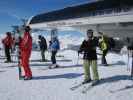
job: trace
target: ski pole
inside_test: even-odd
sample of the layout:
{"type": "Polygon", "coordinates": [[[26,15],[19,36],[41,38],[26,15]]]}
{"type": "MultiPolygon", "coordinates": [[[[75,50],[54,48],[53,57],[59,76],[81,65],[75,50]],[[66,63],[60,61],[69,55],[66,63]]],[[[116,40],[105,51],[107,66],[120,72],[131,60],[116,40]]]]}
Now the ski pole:
{"type": "Polygon", "coordinates": [[[127,71],[130,71],[129,61],[130,59],[129,60],[130,51],[128,49],[128,53],[127,57],[128,55],[127,62],[127,71]]]}
{"type": "Polygon", "coordinates": [[[19,52],[19,56],[18,59],[19,57],[18,62],[19,74],[19,79],[21,79],[21,71],[20,60],[20,54],[19,52]]]}
{"type": "Polygon", "coordinates": [[[131,73],[131,77],[133,77],[133,50],[132,52],[132,62],[131,73]]]}
{"type": "Polygon", "coordinates": [[[78,54],[77,64],[78,66],[79,58],[79,51],[78,54]]]}
{"type": "MultiPolygon", "coordinates": [[[[19,46],[17,46],[17,50],[18,58],[18,67],[19,77],[19,81],[21,78],[21,72],[20,59],[20,53],[19,46]]],[[[18,43],[18,45],[19,45],[19,44],[18,43]]]]}
{"type": "Polygon", "coordinates": [[[128,49],[127,58],[127,70],[128,72],[129,62],[129,51],[128,49]]]}

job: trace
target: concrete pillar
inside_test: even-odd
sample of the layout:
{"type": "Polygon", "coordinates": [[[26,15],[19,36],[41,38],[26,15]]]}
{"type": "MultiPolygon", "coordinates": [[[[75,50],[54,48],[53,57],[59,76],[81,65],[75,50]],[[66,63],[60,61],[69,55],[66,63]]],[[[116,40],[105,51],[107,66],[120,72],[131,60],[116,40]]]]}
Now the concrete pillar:
{"type": "Polygon", "coordinates": [[[58,30],[56,29],[52,29],[51,32],[51,41],[54,37],[58,38],[58,30]]]}

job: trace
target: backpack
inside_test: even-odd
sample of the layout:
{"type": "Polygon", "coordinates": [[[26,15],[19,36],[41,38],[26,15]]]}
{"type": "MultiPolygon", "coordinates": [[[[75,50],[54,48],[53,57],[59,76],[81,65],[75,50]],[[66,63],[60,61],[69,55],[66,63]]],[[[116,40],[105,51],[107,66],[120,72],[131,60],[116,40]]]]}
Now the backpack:
{"type": "Polygon", "coordinates": [[[113,38],[108,38],[108,48],[111,49],[115,47],[115,42],[113,38]]]}
{"type": "Polygon", "coordinates": [[[60,44],[58,40],[56,40],[52,42],[50,46],[51,48],[51,49],[55,50],[59,50],[60,48],[60,44]]]}
{"type": "Polygon", "coordinates": [[[110,50],[115,47],[115,43],[114,39],[110,37],[104,36],[104,41],[106,42],[108,50],[110,50]]]}
{"type": "Polygon", "coordinates": [[[60,48],[60,44],[58,40],[57,39],[56,49],[59,50],[60,48]]]}

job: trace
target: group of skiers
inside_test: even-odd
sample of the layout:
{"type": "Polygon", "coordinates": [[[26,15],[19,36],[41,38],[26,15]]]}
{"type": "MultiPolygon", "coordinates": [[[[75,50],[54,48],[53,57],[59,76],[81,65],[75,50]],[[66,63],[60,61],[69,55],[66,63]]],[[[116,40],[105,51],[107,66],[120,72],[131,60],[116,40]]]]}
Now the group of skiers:
{"type": "MultiPolygon", "coordinates": [[[[99,76],[97,68],[97,55],[96,48],[98,45],[101,49],[102,53],[102,57],[101,61],[102,65],[108,66],[106,59],[106,56],[108,51],[110,47],[110,45],[106,36],[101,32],[99,32],[100,38],[94,36],[93,34],[93,30],[89,29],[88,31],[87,29],[87,39],[84,40],[81,45],[78,51],[78,53],[83,53],[84,56],[83,57],[84,77],[85,75],[83,83],[84,84],[88,83],[92,81],[94,83],[92,84],[94,85],[98,83],[99,83],[99,76]],[[93,76],[93,81],[92,80],[91,77],[90,72],[90,67],[92,68],[93,76]]],[[[19,37],[19,41],[18,46],[19,44],[20,60],[20,66],[22,66],[24,70],[25,74],[23,78],[26,80],[28,80],[32,79],[32,72],[29,65],[29,61],[32,49],[32,38],[30,34],[31,27],[27,26],[24,28],[24,32],[23,36],[19,37]]],[[[51,41],[49,41],[49,48],[48,48],[47,44],[46,39],[42,36],[40,35],[38,36],[40,49],[42,57],[42,61],[47,61],[47,59],[45,57],[45,51],[48,49],[51,51],[51,57],[52,65],[48,68],[55,68],[59,67],[56,62],[56,55],[58,51],[60,48],[60,44],[58,39],[56,36],[51,38],[51,41]]],[[[6,63],[7,62],[11,62],[10,51],[11,48],[14,43],[14,39],[11,37],[11,33],[9,32],[6,33],[7,36],[2,41],[4,45],[5,49],[5,52],[7,59],[6,63]]],[[[128,47],[128,48],[130,51],[133,50],[133,44],[129,46],[128,47]]],[[[133,71],[132,72],[133,74],[133,71]]]]}
{"type": "Polygon", "coordinates": [[[55,68],[59,67],[56,62],[56,55],[58,51],[60,48],[60,44],[58,39],[55,35],[55,37],[52,37],[51,41],[49,41],[49,48],[48,48],[46,40],[44,37],[44,36],[39,35],[38,37],[39,39],[39,44],[42,58],[42,62],[43,60],[44,62],[48,60],[45,58],[45,51],[49,49],[51,52],[51,57],[52,65],[48,67],[51,68],[55,68]]]}
{"type": "MultiPolygon", "coordinates": [[[[29,66],[29,59],[31,54],[32,48],[32,38],[30,34],[30,30],[31,30],[29,26],[26,26],[24,30],[23,36],[21,38],[19,35],[18,39],[14,39],[16,38],[12,37],[11,32],[7,32],[6,35],[6,36],[2,41],[3,44],[5,49],[5,55],[7,60],[4,62],[7,63],[12,62],[10,54],[11,52],[11,48],[12,50],[13,46],[17,44],[19,48],[18,47],[19,51],[19,55],[18,53],[19,59],[19,67],[22,66],[24,70],[25,74],[23,78],[26,80],[28,80],[32,78],[32,74],[31,70],[29,66]],[[15,41],[17,40],[19,39],[19,41],[15,41]]],[[[19,30],[18,31],[19,33],[19,30]]]]}
{"type": "MultiPolygon", "coordinates": [[[[23,76],[21,75],[20,77],[25,79],[23,80],[28,80],[32,79],[32,72],[29,65],[29,60],[31,55],[32,47],[32,38],[30,34],[30,32],[31,28],[28,26],[27,25],[24,29],[24,33],[21,35],[23,36],[19,36],[18,39],[14,39],[9,31],[8,33],[7,31],[6,36],[2,41],[3,44],[5,49],[5,55],[7,59],[5,62],[6,63],[8,63],[12,61],[11,59],[10,52],[12,48],[14,45],[18,45],[18,49],[19,49],[18,51],[19,67],[23,68],[25,73],[25,75],[23,76]]],[[[51,57],[52,65],[48,68],[55,68],[59,66],[56,63],[56,55],[58,51],[60,48],[60,46],[59,41],[57,37],[53,37],[49,43],[49,49],[51,52],[51,57]]],[[[46,40],[43,36],[39,35],[38,37],[39,39],[39,43],[42,59],[42,61],[47,61],[45,57],[45,52],[48,48],[47,49],[47,44],[46,40]]],[[[21,31],[17,30],[18,34],[20,34],[20,32],[21,31]]]]}
{"type": "MultiPolygon", "coordinates": [[[[115,44],[115,41],[113,39],[106,36],[101,32],[98,32],[100,36],[100,38],[94,37],[93,34],[93,29],[92,31],[91,29],[87,31],[87,39],[83,41],[78,52],[81,53],[82,51],[84,56],[83,59],[83,64],[85,77],[84,78],[83,84],[88,83],[92,81],[92,85],[95,85],[99,83],[99,76],[97,68],[97,55],[96,48],[97,46],[100,47],[101,51],[102,51],[102,55],[101,64],[105,66],[108,66],[106,59],[106,56],[109,50],[113,48],[114,48],[115,44]],[[93,82],[90,75],[90,67],[92,68],[93,76],[93,82]]],[[[133,77],[133,41],[131,41],[127,47],[129,53],[132,54],[132,60],[131,77],[133,77]]]]}
{"type": "Polygon", "coordinates": [[[99,47],[101,48],[102,54],[102,59],[101,61],[102,65],[108,66],[106,59],[107,58],[105,58],[109,49],[108,44],[109,46],[107,39],[106,41],[106,36],[101,32],[99,32],[100,38],[94,37],[93,32],[93,30],[89,29],[91,30],[87,30],[87,39],[83,41],[78,52],[80,53],[82,52],[84,56],[83,57],[83,64],[85,76],[83,83],[84,84],[88,83],[92,81],[90,74],[90,67],[92,68],[93,76],[93,85],[97,84],[99,81],[99,76],[97,68],[97,56],[96,47],[100,46],[99,47]]]}

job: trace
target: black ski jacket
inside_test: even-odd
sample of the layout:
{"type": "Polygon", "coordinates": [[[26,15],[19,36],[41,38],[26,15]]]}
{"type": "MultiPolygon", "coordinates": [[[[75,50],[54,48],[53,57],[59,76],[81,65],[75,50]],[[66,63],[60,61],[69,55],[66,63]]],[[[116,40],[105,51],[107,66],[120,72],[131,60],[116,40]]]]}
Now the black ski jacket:
{"type": "Polygon", "coordinates": [[[79,51],[79,53],[83,52],[84,56],[83,59],[88,60],[97,60],[96,48],[98,45],[98,39],[94,37],[92,39],[88,40],[84,40],[81,45],[79,51]]]}
{"type": "Polygon", "coordinates": [[[47,43],[45,38],[43,37],[42,36],[39,42],[39,45],[41,50],[46,50],[47,48],[47,43]]]}

